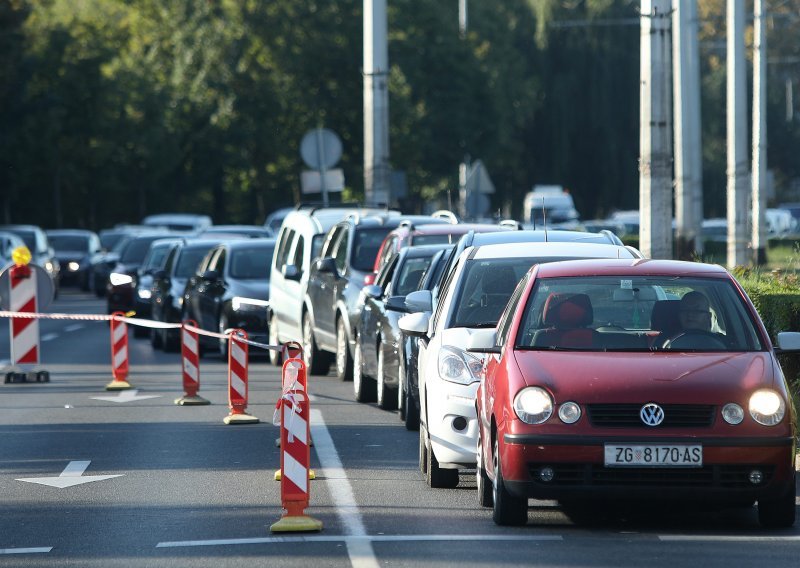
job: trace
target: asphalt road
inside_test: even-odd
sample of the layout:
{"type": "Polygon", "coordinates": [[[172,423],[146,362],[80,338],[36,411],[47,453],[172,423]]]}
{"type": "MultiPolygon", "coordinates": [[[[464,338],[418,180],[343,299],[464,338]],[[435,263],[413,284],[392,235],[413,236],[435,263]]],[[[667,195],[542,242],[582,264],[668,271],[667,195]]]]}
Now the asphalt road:
{"type": "MultiPolygon", "coordinates": [[[[51,382],[0,385],[0,566],[161,567],[240,566],[244,563],[271,566],[509,566],[524,565],[569,567],[630,566],[800,566],[800,526],[788,531],[765,531],[758,526],[756,510],[695,511],[683,504],[659,508],[645,503],[623,510],[612,504],[600,509],[565,511],[554,502],[533,502],[526,528],[500,528],[493,524],[490,511],[478,507],[473,472],[464,472],[457,490],[428,489],[417,468],[418,434],[406,431],[395,413],[353,402],[352,383],[340,383],[333,375],[309,378],[312,401],[312,466],[316,471],[308,514],[324,524],[319,533],[270,533],[270,526],[281,517],[280,484],[272,478],[279,465],[278,428],[271,423],[280,385],[280,374],[262,355],[251,358],[248,412],[261,420],[254,425],[227,425],[227,367],[213,354],[200,359],[201,395],[212,403],[207,406],[176,406],[173,401],[183,394],[179,355],[153,351],[147,340],[130,338],[131,391],[107,392],[104,387],[111,381],[109,330],[105,322],[43,320],[40,324],[42,367],[51,373],[51,382]],[[77,476],[86,477],[86,483],[72,484],[77,476]]],[[[78,314],[104,313],[104,302],[89,295],[66,290],[48,311],[78,314]]],[[[5,373],[10,355],[8,323],[0,322],[0,367],[5,373]]]]}

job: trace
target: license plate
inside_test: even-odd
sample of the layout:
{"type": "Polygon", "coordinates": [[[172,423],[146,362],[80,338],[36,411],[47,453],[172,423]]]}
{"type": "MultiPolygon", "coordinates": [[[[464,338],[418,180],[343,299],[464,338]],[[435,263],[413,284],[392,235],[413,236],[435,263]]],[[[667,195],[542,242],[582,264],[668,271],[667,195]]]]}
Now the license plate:
{"type": "Polygon", "coordinates": [[[702,467],[703,463],[702,454],[702,445],[648,444],[637,444],[613,445],[605,444],[605,465],[609,467],[702,467]]]}

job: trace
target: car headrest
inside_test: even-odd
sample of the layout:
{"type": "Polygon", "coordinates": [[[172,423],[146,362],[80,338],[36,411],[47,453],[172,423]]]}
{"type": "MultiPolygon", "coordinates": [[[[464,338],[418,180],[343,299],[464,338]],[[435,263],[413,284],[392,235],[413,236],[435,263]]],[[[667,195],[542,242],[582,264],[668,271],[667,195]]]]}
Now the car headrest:
{"type": "Polygon", "coordinates": [[[481,284],[483,292],[489,294],[506,294],[510,296],[519,281],[513,268],[509,266],[491,268],[487,271],[484,276],[481,284]]]}
{"type": "Polygon", "coordinates": [[[568,328],[585,327],[592,323],[594,317],[593,310],[589,296],[585,294],[579,294],[567,295],[560,293],[551,293],[545,303],[543,313],[543,320],[546,325],[552,326],[558,328],[568,328]]]}
{"type": "Polygon", "coordinates": [[[680,300],[661,300],[654,303],[651,314],[651,329],[666,332],[674,331],[680,328],[679,313],[680,300]]]}

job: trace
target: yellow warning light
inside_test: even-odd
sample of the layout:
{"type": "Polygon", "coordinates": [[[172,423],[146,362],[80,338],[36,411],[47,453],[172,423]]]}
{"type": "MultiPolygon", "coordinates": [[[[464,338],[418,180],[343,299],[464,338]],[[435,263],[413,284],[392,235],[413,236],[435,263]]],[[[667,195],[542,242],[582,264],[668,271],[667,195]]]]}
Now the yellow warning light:
{"type": "Polygon", "coordinates": [[[18,247],[12,251],[12,259],[16,266],[24,266],[29,264],[32,258],[31,252],[27,247],[23,245],[18,247]]]}
{"type": "Polygon", "coordinates": [[[130,318],[136,315],[136,311],[132,310],[127,312],[124,315],[124,317],[126,317],[130,318]]]}

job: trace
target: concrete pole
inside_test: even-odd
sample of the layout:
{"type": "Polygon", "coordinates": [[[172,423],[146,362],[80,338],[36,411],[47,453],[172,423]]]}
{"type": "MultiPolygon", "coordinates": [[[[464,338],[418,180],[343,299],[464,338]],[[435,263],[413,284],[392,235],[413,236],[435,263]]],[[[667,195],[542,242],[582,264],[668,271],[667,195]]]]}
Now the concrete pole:
{"type": "Polygon", "coordinates": [[[763,10],[764,0],[754,0],[753,93],[752,180],[752,242],[753,264],[761,265],[766,263],[767,238],[766,212],[767,146],[766,102],[767,84],[767,43],[763,10]]]}
{"type": "Polygon", "coordinates": [[[466,37],[468,29],[468,9],[467,0],[459,0],[459,31],[462,38],[466,37]]]}
{"type": "Polygon", "coordinates": [[[700,139],[700,91],[697,8],[695,0],[674,0],[672,38],[674,71],[673,86],[674,96],[675,202],[677,257],[689,260],[695,252],[702,252],[701,224],[703,219],[702,202],[702,155],[700,139]]]}
{"type": "Polygon", "coordinates": [[[389,203],[390,197],[389,132],[388,99],[388,60],[386,0],[364,0],[363,9],[363,21],[364,41],[363,45],[364,103],[364,167],[365,203],[370,204],[389,203]]]}
{"type": "Polygon", "coordinates": [[[665,259],[672,258],[672,175],[671,100],[670,0],[641,0],[640,82],[640,249],[646,257],[665,259]]]}
{"type": "Polygon", "coordinates": [[[748,239],[747,226],[749,195],[748,167],[746,146],[747,142],[747,133],[744,42],[744,0],[727,0],[727,187],[727,220],[728,224],[727,263],[729,268],[746,264],[748,239]]]}

